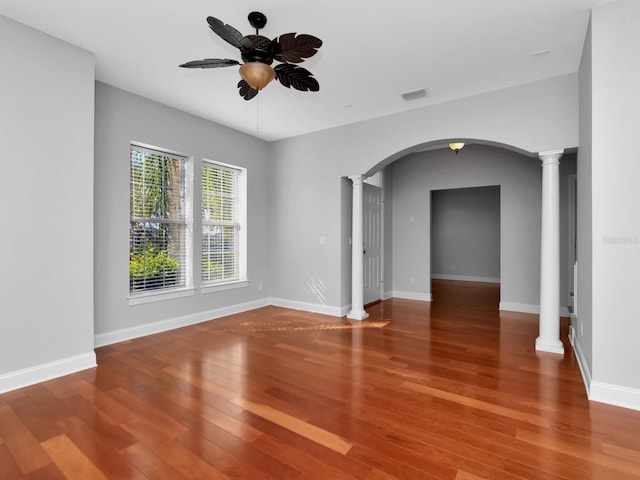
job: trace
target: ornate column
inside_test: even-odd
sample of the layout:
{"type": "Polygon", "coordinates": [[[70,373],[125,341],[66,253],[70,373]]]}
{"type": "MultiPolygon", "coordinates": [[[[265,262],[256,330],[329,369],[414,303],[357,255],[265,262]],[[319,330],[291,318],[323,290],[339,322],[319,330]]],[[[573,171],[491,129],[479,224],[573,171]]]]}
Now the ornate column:
{"type": "Polygon", "coordinates": [[[564,353],[563,345],[560,339],[560,309],[559,305],[560,271],[559,248],[560,250],[559,219],[559,161],[564,149],[538,153],[542,163],[542,201],[541,246],[540,305],[539,336],[536,340],[536,350],[560,354],[564,353]]]}
{"type": "Polygon", "coordinates": [[[357,320],[363,320],[367,318],[368,314],[364,309],[364,275],[363,226],[363,182],[365,177],[362,175],[348,177],[352,180],[353,186],[352,215],[352,289],[351,310],[346,318],[357,320]]]}

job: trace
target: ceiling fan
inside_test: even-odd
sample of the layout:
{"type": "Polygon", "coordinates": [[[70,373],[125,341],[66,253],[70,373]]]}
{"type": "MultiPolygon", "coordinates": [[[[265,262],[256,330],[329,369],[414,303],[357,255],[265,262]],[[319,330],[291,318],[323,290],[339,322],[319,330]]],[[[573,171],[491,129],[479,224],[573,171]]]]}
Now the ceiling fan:
{"type": "Polygon", "coordinates": [[[240,95],[246,100],[252,99],[270,82],[275,78],[284,86],[302,91],[319,91],[319,84],[310,71],[295,65],[316,54],[318,49],[322,46],[322,41],[314,36],[306,34],[286,33],[272,40],[259,34],[259,30],[267,24],[267,17],[262,12],[251,12],[248,16],[250,25],[256,29],[255,35],[243,36],[238,30],[214,17],[208,16],[207,21],[211,30],[227,42],[240,50],[241,58],[244,63],[231,59],[207,59],[192,61],[179,65],[184,68],[219,68],[240,65],[239,72],[242,78],[237,85],[240,95]],[[272,68],[274,60],[281,63],[272,68]]]}

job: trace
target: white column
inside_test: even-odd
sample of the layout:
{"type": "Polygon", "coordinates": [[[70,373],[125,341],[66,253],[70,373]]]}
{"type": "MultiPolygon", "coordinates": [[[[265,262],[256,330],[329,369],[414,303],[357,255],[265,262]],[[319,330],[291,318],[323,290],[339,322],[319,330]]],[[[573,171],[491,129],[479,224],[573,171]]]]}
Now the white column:
{"type": "Polygon", "coordinates": [[[540,152],[539,157],[542,161],[542,203],[540,301],[539,336],[536,340],[536,350],[560,354],[564,353],[563,345],[560,339],[560,309],[559,305],[560,271],[559,248],[560,250],[559,219],[559,160],[563,153],[563,149],[545,152],[540,152]]]}
{"type": "Polygon", "coordinates": [[[368,317],[368,313],[364,309],[364,275],[363,224],[363,185],[364,177],[363,175],[349,177],[353,182],[352,219],[352,305],[347,318],[357,320],[362,320],[368,317]]]}

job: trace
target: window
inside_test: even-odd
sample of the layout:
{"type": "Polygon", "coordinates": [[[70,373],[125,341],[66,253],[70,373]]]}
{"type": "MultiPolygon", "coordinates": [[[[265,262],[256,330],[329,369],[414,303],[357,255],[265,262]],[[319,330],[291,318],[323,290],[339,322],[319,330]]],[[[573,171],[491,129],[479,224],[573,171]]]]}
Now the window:
{"type": "Polygon", "coordinates": [[[202,272],[201,278],[203,286],[244,280],[245,276],[245,238],[244,219],[246,215],[244,196],[246,177],[246,170],[205,160],[202,167],[202,272]]]}
{"type": "Polygon", "coordinates": [[[187,273],[190,269],[187,256],[187,228],[185,175],[186,158],[176,155],[131,144],[130,155],[130,253],[129,268],[130,278],[129,285],[131,295],[166,289],[174,289],[187,286],[189,281],[187,273]]]}

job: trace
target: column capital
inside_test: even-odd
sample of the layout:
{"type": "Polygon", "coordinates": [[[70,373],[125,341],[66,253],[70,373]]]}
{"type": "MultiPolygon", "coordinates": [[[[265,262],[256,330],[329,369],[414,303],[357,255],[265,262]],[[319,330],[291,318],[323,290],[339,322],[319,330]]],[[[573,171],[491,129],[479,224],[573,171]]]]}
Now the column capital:
{"type": "Polygon", "coordinates": [[[364,181],[367,177],[363,175],[355,175],[353,176],[349,176],[348,178],[352,181],[354,185],[362,185],[364,181]]]}
{"type": "Polygon", "coordinates": [[[564,149],[559,149],[555,150],[552,150],[540,152],[538,154],[539,159],[542,160],[543,165],[553,163],[559,163],[559,158],[564,154],[564,149]]]}

